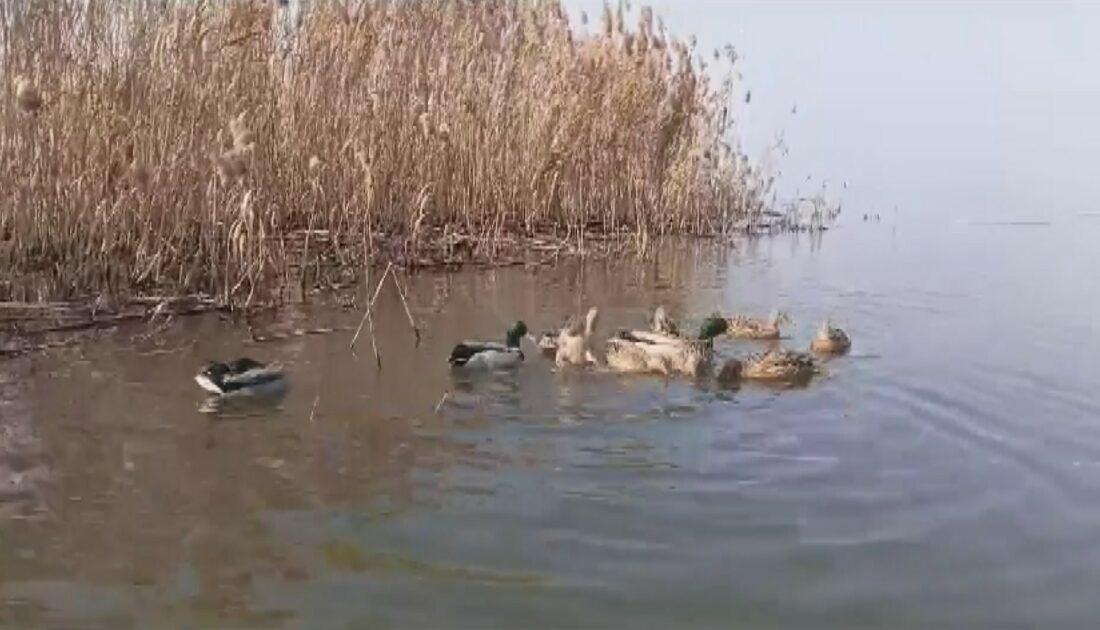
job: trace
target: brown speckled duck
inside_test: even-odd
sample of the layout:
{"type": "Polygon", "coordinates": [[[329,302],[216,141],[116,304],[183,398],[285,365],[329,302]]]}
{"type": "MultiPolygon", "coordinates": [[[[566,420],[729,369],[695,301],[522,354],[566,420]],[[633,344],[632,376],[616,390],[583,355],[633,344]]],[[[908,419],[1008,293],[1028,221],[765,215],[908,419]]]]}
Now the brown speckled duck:
{"type": "Polygon", "coordinates": [[[781,335],[781,326],[791,324],[790,316],[785,311],[773,311],[771,315],[765,319],[751,317],[743,315],[737,315],[727,318],[729,336],[744,339],[771,340],[779,339],[781,335]]]}
{"type": "Polygon", "coordinates": [[[779,349],[774,349],[763,353],[753,355],[745,359],[729,359],[720,370],[717,377],[720,384],[728,386],[736,384],[744,380],[748,380],[780,384],[797,384],[806,382],[816,373],[816,367],[812,358],[806,354],[779,349]]]}
{"type": "Polygon", "coordinates": [[[851,345],[850,337],[842,329],[833,327],[827,319],[821,325],[811,343],[811,351],[817,354],[826,355],[833,355],[845,353],[850,349],[851,345]]]}

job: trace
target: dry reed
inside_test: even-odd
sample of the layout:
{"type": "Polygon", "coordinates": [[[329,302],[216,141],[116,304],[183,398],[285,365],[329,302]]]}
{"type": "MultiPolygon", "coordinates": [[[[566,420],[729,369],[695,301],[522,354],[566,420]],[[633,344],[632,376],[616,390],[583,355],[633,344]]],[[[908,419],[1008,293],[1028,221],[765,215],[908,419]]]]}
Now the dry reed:
{"type": "MultiPolygon", "coordinates": [[[[534,236],[583,245],[590,236],[628,236],[641,248],[655,235],[720,233],[762,210],[770,183],[751,168],[732,140],[732,79],[715,80],[691,41],[676,40],[644,9],[636,27],[627,26],[623,10],[608,8],[593,35],[572,30],[558,1],[405,0],[348,2],[316,0],[302,24],[287,31],[281,3],[255,0],[5,0],[0,3],[0,86],[0,203],[0,300],[72,299],[98,294],[203,294],[231,304],[278,300],[291,275],[317,269],[359,270],[371,263],[415,264],[500,257],[508,243],[517,249],[534,236]]],[[[736,56],[730,48],[721,54],[731,69],[736,56]]]]}

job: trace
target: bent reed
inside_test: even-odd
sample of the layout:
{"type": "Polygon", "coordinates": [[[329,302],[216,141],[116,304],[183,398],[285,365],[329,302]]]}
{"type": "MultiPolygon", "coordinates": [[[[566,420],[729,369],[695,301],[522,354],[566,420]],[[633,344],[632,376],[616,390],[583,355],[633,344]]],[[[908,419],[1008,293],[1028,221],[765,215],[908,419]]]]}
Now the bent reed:
{"type": "Polygon", "coordinates": [[[751,166],[735,143],[732,104],[736,56],[732,48],[702,55],[693,41],[673,38],[646,8],[630,26],[622,8],[606,7],[600,24],[571,26],[559,1],[404,0],[349,2],[315,0],[299,22],[281,2],[251,0],[3,0],[0,17],[0,300],[30,302],[97,295],[203,295],[237,305],[277,301],[296,276],[334,272],[356,274],[367,264],[389,261],[411,266],[503,261],[560,246],[581,249],[594,239],[615,240],[643,250],[650,238],[665,235],[715,235],[737,228],[764,210],[772,180],[751,166]],[[724,79],[707,66],[721,63],[724,79]]]}

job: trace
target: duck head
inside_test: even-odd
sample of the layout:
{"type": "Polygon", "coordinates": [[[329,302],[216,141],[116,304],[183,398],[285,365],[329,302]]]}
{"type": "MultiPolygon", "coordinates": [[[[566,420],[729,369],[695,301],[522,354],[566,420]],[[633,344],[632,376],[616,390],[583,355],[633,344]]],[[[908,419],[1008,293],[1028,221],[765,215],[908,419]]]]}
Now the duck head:
{"type": "Polygon", "coordinates": [[[712,315],[703,320],[700,326],[698,338],[703,341],[711,341],[715,338],[727,332],[729,325],[726,319],[717,315],[712,315]]]}
{"type": "Polygon", "coordinates": [[[506,345],[511,348],[516,348],[520,347],[522,338],[530,336],[526,324],[521,320],[515,322],[508,330],[506,334],[506,345]]]}
{"type": "Polygon", "coordinates": [[[221,394],[224,390],[226,378],[232,373],[230,366],[224,363],[216,362],[210,362],[195,376],[195,380],[201,388],[212,394],[221,394]]]}
{"type": "Polygon", "coordinates": [[[231,376],[245,373],[250,370],[265,367],[262,363],[247,357],[241,357],[225,363],[221,362],[211,361],[199,372],[199,376],[205,377],[210,382],[220,387],[224,384],[225,379],[231,376]]]}
{"type": "Polygon", "coordinates": [[[220,385],[224,380],[228,376],[232,373],[231,367],[225,363],[211,361],[198,373],[213,383],[220,385]]]}

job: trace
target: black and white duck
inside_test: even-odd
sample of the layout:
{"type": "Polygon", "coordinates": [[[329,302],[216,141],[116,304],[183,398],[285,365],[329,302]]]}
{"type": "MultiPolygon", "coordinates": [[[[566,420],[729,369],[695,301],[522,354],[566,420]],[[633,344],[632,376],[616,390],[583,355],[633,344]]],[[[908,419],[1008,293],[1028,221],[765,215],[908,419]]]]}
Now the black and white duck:
{"type": "Polygon", "coordinates": [[[503,369],[516,367],[524,361],[524,354],[521,348],[521,341],[525,338],[532,339],[528,332],[526,324],[522,321],[517,321],[506,332],[504,343],[489,341],[464,341],[454,346],[448,361],[452,367],[467,369],[503,369]]]}
{"type": "Polygon", "coordinates": [[[281,367],[277,365],[267,365],[250,358],[243,357],[227,362],[210,362],[194,377],[197,384],[203,389],[213,395],[223,397],[276,395],[284,392],[287,386],[287,379],[281,367]]]}

